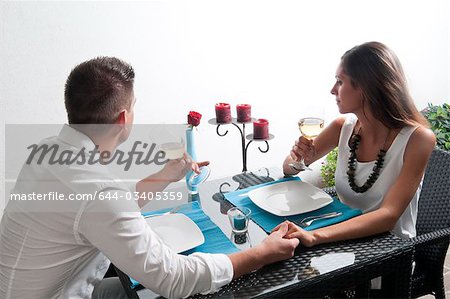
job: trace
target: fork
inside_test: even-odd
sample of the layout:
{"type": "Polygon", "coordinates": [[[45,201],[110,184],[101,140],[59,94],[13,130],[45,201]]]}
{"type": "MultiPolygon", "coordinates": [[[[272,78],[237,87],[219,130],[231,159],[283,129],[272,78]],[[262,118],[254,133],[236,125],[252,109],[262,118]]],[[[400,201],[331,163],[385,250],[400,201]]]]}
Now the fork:
{"type": "Polygon", "coordinates": [[[148,218],[158,216],[162,216],[171,214],[175,213],[182,208],[180,207],[182,206],[177,206],[168,211],[164,213],[152,214],[144,216],[144,218],[148,218]]]}
{"type": "Polygon", "coordinates": [[[330,212],[332,213],[328,213],[320,215],[314,216],[310,216],[305,218],[300,221],[294,221],[296,224],[303,228],[305,228],[311,225],[314,221],[319,220],[337,217],[342,215],[342,212],[330,212]]]}

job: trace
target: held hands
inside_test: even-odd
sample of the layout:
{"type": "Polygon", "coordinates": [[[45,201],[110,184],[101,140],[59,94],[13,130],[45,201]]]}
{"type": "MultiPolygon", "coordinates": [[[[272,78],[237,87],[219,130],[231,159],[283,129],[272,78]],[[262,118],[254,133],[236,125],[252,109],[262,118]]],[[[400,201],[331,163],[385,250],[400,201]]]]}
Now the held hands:
{"type": "Polygon", "coordinates": [[[295,141],[295,145],[292,148],[291,152],[290,153],[291,158],[295,161],[300,161],[303,156],[304,159],[306,164],[309,165],[308,161],[310,161],[313,157],[315,153],[315,148],[313,144],[313,141],[306,138],[302,136],[301,136],[295,141]]]}
{"type": "Polygon", "coordinates": [[[181,180],[186,175],[188,171],[192,170],[194,172],[198,174],[200,173],[200,167],[209,165],[209,161],[200,162],[196,162],[192,161],[191,157],[186,153],[184,153],[183,158],[178,159],[170,160],[166,163],[162,171],[164,173],[164,177],[173,182],[181,180]]]}
{"type": "Polygon", "coordinates": [[[286,235],[288,231],[288,226],[286,223],[282,223],[275,229],[272,232],[269,236],[264,239],[260,246],[261,250],[264,250],[265,260],[266,264],[272,263],[292,257],[294,254],[295,248],[299,245],[299,240],[295,238],[287,239],[286,235]]]}
{"type": "Polygon", "coordinates": [[[303,246],[307,247],[311,247],[315,245],[315,238],[313,234],[312,233],[301,228],[295,224],[289,221],[285,221],[273,229],[272,233],[273,233],[281,229],[281,227],[287,227],[287,230],[284,236],[284,238],[289,239],[298,239],[303,246]]]}

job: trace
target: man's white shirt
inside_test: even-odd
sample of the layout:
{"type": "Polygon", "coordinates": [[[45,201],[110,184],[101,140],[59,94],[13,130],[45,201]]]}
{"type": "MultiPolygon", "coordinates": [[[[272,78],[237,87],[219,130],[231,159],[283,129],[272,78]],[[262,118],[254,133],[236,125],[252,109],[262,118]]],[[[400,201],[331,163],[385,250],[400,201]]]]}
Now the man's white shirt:
{"type": "MultiPolygon", "coordinates": [[[[6,206],[0,227],[0,298],[90,298],[95,284],[99,282],[107,271],[110,262],[151,290],[166,297],[176,298],[188,296],[195,293],[207,293],[216,291],[222,286],[230,282],[233,276],[233,268],[230,260],[226,255],[197,253],[187,256],[177,254],[167,247],[147,224],[141,215],[137,204],[133,201],[126,200],[129,188],[110,173],[105,165],[74,164],[68,165],[38,163],[34,160],[29,164],[25,164],[20,172],[16,185],[10,193],[21,194],[42,194],[52,192],[68,196],[72,194],[86,194],[113,193],[118,200],[67,200],[55,202],[50,201],[10,200],[6,206]]],[[[82,148],[94,150],[95,145],[87,136],[65,124],[58,136],[44,140],[43,144],[58,145],[59,149],[77,152],[82,148]]]]}

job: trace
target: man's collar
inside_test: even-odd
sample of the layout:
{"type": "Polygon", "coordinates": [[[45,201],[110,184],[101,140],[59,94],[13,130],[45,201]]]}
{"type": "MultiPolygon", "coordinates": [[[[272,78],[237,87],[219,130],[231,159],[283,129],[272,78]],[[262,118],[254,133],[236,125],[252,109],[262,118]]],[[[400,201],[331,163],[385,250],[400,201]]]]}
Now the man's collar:
{"type": "Polygon", "coordinates": [[[67,124],[64,124],[59,134],[59,139],[66,143],[75,147],[76,148],[80,149],[84,148],[89,150],[93,150],[95,148],[95,144],[94,143],[87,135],[76,129],[67,124]]]}

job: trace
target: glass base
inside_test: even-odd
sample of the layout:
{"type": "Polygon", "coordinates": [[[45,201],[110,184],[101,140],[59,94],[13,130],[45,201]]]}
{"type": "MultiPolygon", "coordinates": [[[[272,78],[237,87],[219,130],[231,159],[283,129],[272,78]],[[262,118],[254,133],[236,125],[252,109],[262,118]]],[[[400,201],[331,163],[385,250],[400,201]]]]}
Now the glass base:
{"type": "Polygon", "coordinates": [[[312,170],[312,169],[307,166],[302,162],[296,162],[288,164],[291,168],[297,171],[312,170]]]}
{"type": "Polygon", "coordinates": [[[197,174],[193,172],[192,173],[188,181],[189,186],[196,188],[194,187],[196,187],[200,184],[206,181],[209,177],[211,171],[209,167],[207,166],[204,166],[200,167],[200,172],[201,173],[197,174]]]}
{"type": "Polygon", "coordinates": [[[248,232],[240,233],[238,233],[232,232],[230,238],[230,239],[235,246],[239,249],[242,250],[246,250],[253,247],[252,246],[252,245],[249,234],[248,232]]]}

